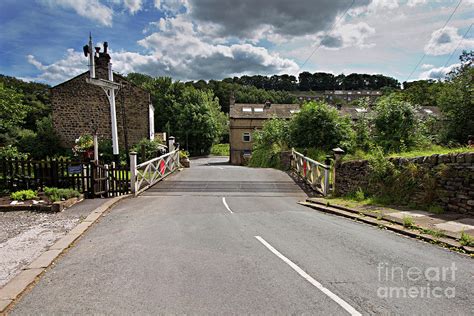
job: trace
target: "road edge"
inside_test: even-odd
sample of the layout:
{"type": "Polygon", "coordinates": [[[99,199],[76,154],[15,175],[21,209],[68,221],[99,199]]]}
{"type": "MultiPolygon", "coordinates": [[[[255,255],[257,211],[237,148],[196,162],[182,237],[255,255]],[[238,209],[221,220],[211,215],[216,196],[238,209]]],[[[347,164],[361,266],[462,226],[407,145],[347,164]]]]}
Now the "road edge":
{"type": "Polygon", "coordinates": [[[0,290],[0,315],[5,315],[14,304],[18,298],[44,274],[45,270],[49,268],[58,257],[59,257],[77,241],[93,224],[99,220],[102,215],[113,207],[122,200],[133,197],[132,193],[113,198],[91,211],[88,216],[65,235],[58,240],[43,253],[32,262],[2,288],[0,290]]]}
{"type": "Polygon", "coordinates": [[[346,207],[337,207],[334,205],[324,205],[320,203],[304,201],[300,201],[298,204],[323,212],[348,218],[353,220],[362,222],[398,233],[406,236],[441,246],[450,250],[473,256],[474,252],[471,248],[463,246],[457,241],[450,238],[436,238],[430,235],[419,232],[419,231],[407,228],[397,223],[382,218],[382,219],[373,218],[357,211],[346,207]]]}

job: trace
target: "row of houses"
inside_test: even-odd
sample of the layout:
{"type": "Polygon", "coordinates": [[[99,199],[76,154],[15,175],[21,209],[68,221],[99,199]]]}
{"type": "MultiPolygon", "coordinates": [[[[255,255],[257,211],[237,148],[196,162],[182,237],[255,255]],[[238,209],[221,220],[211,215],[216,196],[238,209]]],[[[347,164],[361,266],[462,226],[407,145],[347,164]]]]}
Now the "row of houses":
{"type": "MultiPolygon", "coordinates": [[[[300,104],[271,104],[269,101],[264,104],[244,104],[236,103],[231,99],[229,120],[230,118],[230,132],[229,136],[230,144],[230,160],[231,164],[239,165],[244,163],[252,155],[253,141],[253,136],[256,130],[261,129],[266,120],[273,118],[288,119],[300,110],[300,104]]],[[[339,112],[341,116],[349,116],[353,121],[357,121],[362,116],[367,114],[372,109],[338,104],[334,106],[339,112]]],[[[439,118],[441,114],[438,107],[425,106],[418,109],[418,115],[424,120],[432,117],[439,118]]]]}

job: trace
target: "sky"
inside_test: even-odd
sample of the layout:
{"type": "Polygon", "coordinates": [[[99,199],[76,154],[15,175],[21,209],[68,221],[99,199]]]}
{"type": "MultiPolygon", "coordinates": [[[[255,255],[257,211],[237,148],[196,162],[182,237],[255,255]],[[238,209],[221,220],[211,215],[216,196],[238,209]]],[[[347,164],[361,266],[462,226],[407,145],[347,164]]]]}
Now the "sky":
{"type": "Polygon", "coordinates": [[[442,77],[458,64],[458,58],[463,50],[474,50],[474,0],[190,0],[0,0],[0,74],[13,76],[29,81],[36,81],[55,85],[87,71],[87,60],[81,49],[87,43],[90,31],[96,46],[101,46],[104,41],[108,42],[114,71],[123,74],[138,72],[154,76],[169,76],[176,80],[218,80],[228,77],[247,75],[297,74],[304,71],[314,72],[383,74],[397,78],[399,82],[442,77]]]}

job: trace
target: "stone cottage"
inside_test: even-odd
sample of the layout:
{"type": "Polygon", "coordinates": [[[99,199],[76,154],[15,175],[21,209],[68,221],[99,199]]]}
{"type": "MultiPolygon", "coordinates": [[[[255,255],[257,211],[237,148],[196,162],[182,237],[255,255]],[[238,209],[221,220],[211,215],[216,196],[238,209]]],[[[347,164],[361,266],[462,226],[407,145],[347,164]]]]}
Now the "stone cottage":
{"type": "Polygon", "coordinates": [[[230,133],[229,137],[230,145],[230,164],[239,165],[251,156],[253,144],[253,133],[257,130],[261,129],[265,121],[272,118],[290,119],[292,114],[298,112],[300,108],[300,104],[271,104],[269,101],[264,104],[241,104],[235,103],[231,98],[230,107],[230,133]]]}
{"type": "MultiPolygon", "coordinates": [[[[86,79],[90,76],[88,71],[69,80],[51,88],[52,115],[54,128],[60,137],[62,145],[69,148],[73,146],[77,138],[85,134],[92,134],[96,131],[100,139],[112,139],[110,105],[106,93],[101,87],[87,83],[86,79]]],[[[129,82],[121,75],[113,73],[114,82],[121,85],[115,95],[116,112],[118,137],[120,148],[125,148],[126,141],[130,147],[144,138],[154,139],[154,110],[149,93],[141,88],[129,82]]],[[[107,45],[104,45],[104,52],[100,52],[96,47],[95,68],[95,75],[97,79],[108,80],[108,65],[110,61],[110,56],[107,52],[107,45]]]]}

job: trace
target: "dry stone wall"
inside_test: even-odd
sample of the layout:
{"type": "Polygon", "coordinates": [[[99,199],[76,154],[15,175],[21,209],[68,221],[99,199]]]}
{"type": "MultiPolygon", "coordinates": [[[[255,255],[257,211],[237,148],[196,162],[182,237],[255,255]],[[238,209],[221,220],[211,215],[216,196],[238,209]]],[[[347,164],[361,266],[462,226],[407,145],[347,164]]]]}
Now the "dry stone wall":
{"type": "MultiPolygon", "coordinates": [[[[415,204],[421,204],[426,203],[427,195],[434,204],[441,206],[444,210],[449,211],[474,214],[474,152],[469,153],[449,154],[427,156],[412,158],[388,158],[397,168],[402,168],[410,163],[415,164],[421,172],[425,175],[424,179],[428,178],[432,180],[432,185],[419,185],[408,197],[409,202],[415,204]]],[[[358,190],[359,188],[366,192],[376,193],[377,187],[370,183],[370,167],[368,161],[364,160],[350,161],[339,163],[336,167],[336,190],[339,195],[344,195],[352,193],[358,190]]],[[[423,181],[422,177],[417,181],[423,181]]]]}

